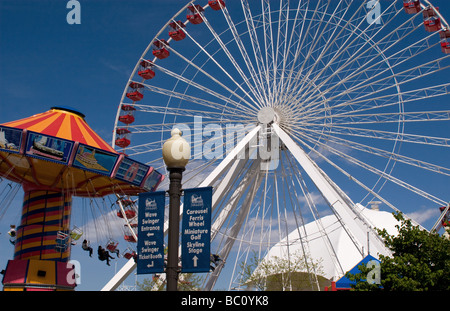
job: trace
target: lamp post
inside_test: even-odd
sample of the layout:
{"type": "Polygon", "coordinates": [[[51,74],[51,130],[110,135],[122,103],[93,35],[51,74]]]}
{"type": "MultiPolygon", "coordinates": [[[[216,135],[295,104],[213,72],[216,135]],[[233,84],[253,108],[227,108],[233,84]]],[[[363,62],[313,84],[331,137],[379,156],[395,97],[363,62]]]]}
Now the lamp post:
{"type": "Polygon", "coordinates": [[[166,141],[163,146],[163,158],[169,172],[169,216],[168,249],[168,258],[166,270],[167,282],[167,291],[177,291],[179,269],[178,264],[179,233],[180,211],[180,200],[182,192],[182,187],[181,183],[182,177],[182,173],[185,169],[190,157],[190,147],[186,140],[181,137],[182,133],[179,129],[176,128],[171,131],[171,138],[166,141]]]}

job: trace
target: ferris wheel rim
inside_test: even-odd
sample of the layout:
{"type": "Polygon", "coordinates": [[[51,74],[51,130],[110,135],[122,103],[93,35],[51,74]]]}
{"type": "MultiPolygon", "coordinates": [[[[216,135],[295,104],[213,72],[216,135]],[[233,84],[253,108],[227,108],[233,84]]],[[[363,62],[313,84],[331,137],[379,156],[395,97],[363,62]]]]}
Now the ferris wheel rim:
{"type": "MultiPolygon", "coordinates": [[[[397,123],[397,134],[401,134],[394,139],[392,150],[388,155],[389,159],[387,161],[383,171],[385,174],[392,159],[392,165],[389,170],[387,174],[391,174],[395,166],[398,162],[394,158],[397,153],[399,152],[395,152],[398,143],[398,147],[399,149],[404,141],[399,137],[403,136],[405,128],[405,122],[401,120],[404,116],[405,111],[404,109],[403,94],[400,90],[400,85],[397,81],[397,77],[394,72],[387,58],[385,58],[386,63],[388,63],[388,67],[393,73],[393,79],[396,81],[395,85],[397,90],[397,94],[400,99],[398,103],[399,111],[397,115],[398,119],[396,123],[397,123]]],[[[187,6],[195,2],[193,1],[186,5],[179,13],[175,14],[172,18],[160,31],[151,42],[139,60],[134,69],[133,73],[128,81],[127,85],[134,80],[132,79],[135,74],[138,67],[140,61],[144,60],[144,57],[150,48],[153,41],[158,39],[158,38],[163,31],[167,29],[167,27],[172,20],[175,20],[178,15],[184,10],[186,10],[187,6]]],[[[373,191],[377,185],[380,180],[382,180],[382,176],[378,174],[378,181],[375,182],[371,190],[373,191]]],[[[166,122],[166,118],[167,114],[164,114],[163,120],[160,125],[164,125],[166,122]]],[[[425,0],[427,4],[432,6],[433,10],[441,16],[441,15],[429,2],[425,0]]],[[[124,91],[122,96],[121,105],[125,97],[127,86],[124,91]]],[[[160,142],[162,145],[163,139],[164,131],[161,131],[161,137],[160,142]]],[[[377,191],[380,191],[387,182],[389,180],[385,179],[381,188],[377,191]]],[[[189,84],[184,90],[184,94],[186,95],[188,89],[190,86],[189,84]]],[[[166,109],[169,105],[171,100],[169,99],[166,104],[166,109]]],[[[448,27],[446,22],[442,17],[442,20],[447,28],[448,27]]],[[[174,115],[174,124],[177,119],[177,115],[174,115]]],[[[361,201],[361,202],[369,195],[368,191],[366,195],[361,201]]],[[[426,6],[421,3],[422,9],[426,6]]],[[[116,119],[115,129],[117,126],[117,117],[116,119]]],[[[313,146],[312,150],[310,147],[311,152],[315,149],[313,146]]],[[[113,140],[113,145],[115,140],[115,134],[113,140]]],[[[210,60],[208,59],[204,62],[206,63],[210,60]]],[[[296,140],[299,137],[294,136],[296,140]]],[[[238,35],[243,37],[243,34],[238,35]]],[[[242,84],[246,82],[245,81],[240,83],[242,84]]],[[[188,67],[189,63],[185,66],[188,67]]],[[[117,116],[120,112],[119,109],[117,116]]],[[[262,16],[265,13],[261,13],[262,16]]],[[[242,24],[245,21],[241,21],[242,24]]],[[[215,39],[211,39],[212,42],[215,39]]],[[[177,83],[180,81],[178,79],[177,83]]],[[[156,61],[156,58],[153,60],[156,61]]],[[[250,122],[250,119],[247,121],[250,122]]],[[[271,10],[271,14],[273,13],[271,10]]],[[[275,13],[278,11],[274,11],[275,13]]],[[[200,53],[201,51],[197,52],[200,53]]]]}

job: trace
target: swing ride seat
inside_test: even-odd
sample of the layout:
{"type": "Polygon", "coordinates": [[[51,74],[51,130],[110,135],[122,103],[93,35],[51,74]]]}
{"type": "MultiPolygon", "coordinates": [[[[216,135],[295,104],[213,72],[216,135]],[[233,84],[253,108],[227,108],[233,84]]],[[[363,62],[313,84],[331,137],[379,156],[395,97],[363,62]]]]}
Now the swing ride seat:
{"type": "Polygon", "coordinates": [[[62,231],[58,231],[57,233],[55,243],[56,241],[55,249],[60,252],[63,252],[67,250],[69,239],[69,234],[66,233],[62,231]]]}
{"type": "Polygon", "coordinates": [[[110,240],[106,246],[106,249],[111,252],[115,252],[117,247],[119,243],[113,240],[110,240]]]}
{"type": "MultiPolygon", "coordinates": [[[[130,210],[125,210],[125,216],[127,219],[131,219],[135,217],[136,216],[136,212],[134,210],[128,209],[130,210]]],[[[123,213],[119,210],[117,213],[117,215],[119,218],[123,218],[123,213]]]]}
{"type": "Polygon", "coordinates": [[[80,228],[76,227],[74,227],[71,232],[70,234],[70,238],[75,241],[80,239],[83,234],[83,232],[80,228]]]}
{"type": "Polygon", "coordinates": [[[127,248],[122,255],[123,255],[124,258],[129,259],[130,259],[137,255],[137,253],[133,250],[129,248],[127,248]]]}
{"type": "Polygon", "coordinates": [[[125,241],[134,243],[138,241],[134,238],[134,236],[132,235],[124,235],[124,237],[125,241]]]}

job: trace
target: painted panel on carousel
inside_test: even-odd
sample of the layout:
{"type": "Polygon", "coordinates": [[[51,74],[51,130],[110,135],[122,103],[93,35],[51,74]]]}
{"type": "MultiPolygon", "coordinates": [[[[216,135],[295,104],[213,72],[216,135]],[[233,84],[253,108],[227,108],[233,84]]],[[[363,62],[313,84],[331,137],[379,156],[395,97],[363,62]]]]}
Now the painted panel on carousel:
{"type": "Polygon", "coordinates": [[[27,136],[26,154],[30,156],[47,160],[54,161],[60,163],[67,164],[69,160],[74,144],[74,142],[54,137],[33,132],[29,132],[27,136]]]}
{"type": "Polygon", "coordinates": [[[0,127],[0,150],[3,150],[14,153],[19,153],[21,144],[22,142],[22,130],[7,127],[1,126],[0,127]]]}
{"type": "Polygon", "coordinates": [[[155,191],[161,182],[164,178],[164,175],[160,174],[158,171],[154,170],[149,175],[145,181],[143,185],[143,188],[149,191],[155,191]]]}
{"type": "Polygon", "coordinates": [[[139,186],[142,182],[148,171],[150,167],[128,158],[124,158],[120,164],[115,177],[121,180],[123,180],[139,186]]]}
{"type": "Polygon", "coordinates": [[[118,155],[111,153],[95,148],[83,144],[79,144],[73,163],[73,167],[76,167],[82,169],[109,176],[112,172],[118,159],[118,155]]]}

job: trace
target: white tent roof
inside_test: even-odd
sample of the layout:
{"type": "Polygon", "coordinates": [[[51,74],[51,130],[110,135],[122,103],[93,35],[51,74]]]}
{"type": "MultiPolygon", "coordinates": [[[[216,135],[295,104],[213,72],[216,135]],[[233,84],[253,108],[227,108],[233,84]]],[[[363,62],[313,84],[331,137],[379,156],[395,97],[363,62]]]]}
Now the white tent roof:
{"type": "MultiPolygon", "coordinates": [[[[334,215],[330,215],[324,217],[319,220],[326,232],[329,240],[339,261],[333,259],[332,252],[320,232],[318,223],[314,221],[307,224],[299,230],[293,230],[288,236],[278,243],[269,251],[264,260],[270,260],[270,258],[276,256],[282,258],[286,256],[288,252],[288,244],[290,254],[297,252],[301,257],[303,254],[303,247],[305,247],[305,253],[309,254],[306,258],[312,258],[314,262],[321,261],[320,267],[323,273],[319,273],[328,279],[336,280],[342,276],[359,262],[368,254],[367,245],[367,240],[363,250],[364,256],[358,251],[353,243],[334,215]],[[299,237],[300,232],[303,242],[309,241],[302,246],[299,237]]],[[[389,234],[396,235],[398,230],[395,227],[398,223],[393,216],[392,213],[364,208],[364,207],[357,205],[362,208],[361,213],[374,228],[382,229],[386,229],[389,234]]],[[[378,255],[373,253],[369,250],[370,254],[378,259],[378,255]]]]}

